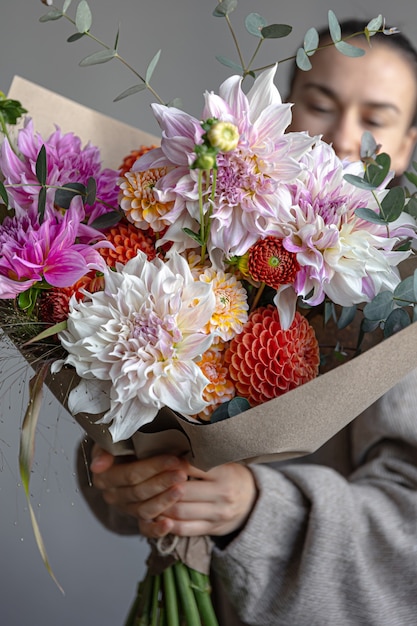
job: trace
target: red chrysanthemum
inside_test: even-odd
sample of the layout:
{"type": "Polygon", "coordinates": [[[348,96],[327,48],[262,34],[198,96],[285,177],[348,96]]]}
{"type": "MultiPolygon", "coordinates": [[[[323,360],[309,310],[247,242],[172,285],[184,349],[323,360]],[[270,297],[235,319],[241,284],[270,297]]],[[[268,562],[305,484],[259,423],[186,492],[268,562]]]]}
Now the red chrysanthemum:
{"type": "Polygon", "coordinates": [[[156,254],[155,247],[155,239],[147,232],[137,229],[134,225],[129,223],[119,222],[116,226],[112,227],[106,234],[106,238],[114,245],[114,250],[107,248],[100,248],[100,253],[105,259],[108,266],[114,267],[117,261],[125,265],[129,260],[137,255],[138,249],[146,254],[149,261],[155,258],[156,254]]]}
{"type": "Polygon", "coordinates": [[[304,316],[296,312],[294,320],[289,329],[283,330],[280,324],[277,309],[272,306],[258,308],[251,314],[242,332],[233,339],[225,356],[225,362],[229,364],[229,374],[235,385],[237,395],[247,398],[251,405],[255,406],[279,396],[294,388],[311,380],[317,376],[319,367],[319,346],[313,329],[304,316]]]}
{"type": "Polygon", "coordinates": [[[130,151],[132,152],[124,158],[122,164],[119,169],[121,177],[122,176],[131,169],[133,165],[139,157],[143,156],[143,155],[151,150],[155,149],[158,146],[154,145],[147,146],[143,145],[138,149],[130,151]]]}
{"type": "Polygon", "coordinates": [[[248,270],[250,275],[255,281],[259,281],[275,289],[284,284],[290,284],[294,282],[296,275],[300,268],[295,254],[286,250],[283,245],[280,238],[269,236],[264,239],[257,242],[249,249],[248,270]]]}

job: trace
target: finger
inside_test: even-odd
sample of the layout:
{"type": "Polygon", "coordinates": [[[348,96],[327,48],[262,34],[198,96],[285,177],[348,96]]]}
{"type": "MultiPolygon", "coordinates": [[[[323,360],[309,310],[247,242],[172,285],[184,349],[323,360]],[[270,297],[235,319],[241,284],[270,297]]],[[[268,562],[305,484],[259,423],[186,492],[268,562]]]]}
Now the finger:
{"type": "MultiPolygon", "coordinates": [[[[132,503],[139,504],[146,502],[160,496],[166,492],[171,491],[176,486],[187,481],[187,474],[182,471],[168,471],[153,476],[147,480],[134,485],[130,485],[122,487],[114,487],[103,489],[103,497],[108,504],[117,505],[127,505],[132,503]]],[[[181,490],[181,496],[183,496],[183,490],[181,490]]]]}
{"type": "Polygon", "coordinates": [[[100,473],[105,471],[109,469],[114,463],[115,457],[106,451],[96,444],[94,444],[92,450],[91,455],[92,459],[90,465],[90,470],[94,473],[100,473]]]}
{"type": "Polygon", "coordinates": [[[184,462],[174,456],[168,455],[162,455],[143,460],[131,461],[127,463],[123,462],[116,463],[107,471],[97,475],[94,478],[94,485],[98,488],[104,490],[112,489],[137,485],[144,482],[161,473],[178,470],[182,468],[184,462]]]}

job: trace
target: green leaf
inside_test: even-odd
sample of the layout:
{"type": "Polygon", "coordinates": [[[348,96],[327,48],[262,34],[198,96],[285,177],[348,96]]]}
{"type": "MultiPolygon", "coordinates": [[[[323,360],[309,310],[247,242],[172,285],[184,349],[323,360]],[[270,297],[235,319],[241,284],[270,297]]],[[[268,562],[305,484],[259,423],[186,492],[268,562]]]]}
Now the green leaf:
{"type": "Polygon", "coordinates": [[[339,41],[334,43],[337,50],[344,55],[350,57],[360,57],[364,55],[365,51],[361,48],[352,45],[344,41],[339,41]]]}
{"type": "Polygon", "coordinates": [[[103,214],[95,219],[90,225],[94,228],[100,230],[104,230],[113,226],[119,223],[122,218],[122,213],[118,211],[113,211],[103,214]]]}
{"type": "Polygon", "coordinates": [[[22,425],[20,442],[19,459],[19,465],[21,480],[25,493],[30,514],[32,526],[36,542],[43,561],[49,573],[61,591],[63,591],[51,569],[45,547],[35,515],[32,507],[30,495],[30,476],[34,458],[36,429],[42,405],[43,389],[43,385],[49,369],[49,363],[44,363],[29,383],[29,401],[22,425]]]}
{"type": "Polygon", "coordinates": [[[35,343],[39,342],[56,334],[67,329],[67,320],[57,323],[43,331],[23,344],[23,348],[35,343]]]}
{"type": "Polygon", "coordinates": [[[412,216],[412,217],[417,218],[417,198],[413,196],[408,199],[405,206],[405,211],[412,216]]]}
{"type": "Polygon", "coordinates": [[[44,15],[39,18],[39,22],[44,23],[50,21],[54,21],[59,19],[64,16],[63,15],[62,11],[59,10],[55,8],[52,8],[48,13],[44,15]]]}
{"type": "Polygon", "coordinates": [[[2,96],[0,91],[0,114],[3,118],[6,124],[10,125],[14,125],[18,122],[16,121],[24,114],[28,112],[21,104],[18,100],[10,99],[2,96]]]}
{"type": "Polygon", "coordinates": [[[306,53],[309,56],[313,55],[317,48],[319,44],[319,34],[315,28],[310,28],[306,33],[304,38],[304,42],[303,46],[306,53]]]}
{"type": "Polygon", "coordinates": [[[89,31],[91,27],[92,23],[92,16],[90,8],[86,0],[80,0],[80,1],[77,7],[75,19],[75,25],[79,33],[85,33],[89,31]]]}
{"type": "Polygon", "coordinates": [[[399,186],[389,189],[387,194],[384,198],[381,203],[381,213],[384,218],[386,222],[392,222],[396,220],[401,214],[404,208],[405,200],[405,193],[403,188],[399,186]]]}
{"type": "Polygon", "coordinates": [[[68,37],[66,41],[69,43],[71,43],[77,41],[86,35],[84,34],[86,33],[74,33],[74,34],[68,37]]]}
{"type": "Polygon", "coordinates": [[[194,240],[200,245],[204,245],[204,242],[203,242],[199,233],[195,233],[195,232],[188,228],[182,228],[183,232],[185,233],[194,240]]]}
{"type": "Polygon", "coordinates": [[[79,64],[80,66],[84,67],[107,62],[114,58],[117,54],[117,51],[115,50],[106,49],[106,50],[99,51],[88,56],[83,59],[79,64]]]}
{"type": "Polygon", "coordinates": [[[114,49],[117,50],[118,46],[118,44],[120,32],[119,27],[117,30],[114,46],[114,49]]]}
{"type": "Polygon", "coordinates": [[[183,105],[182,100],[179,98],[174,98],[167,103],[166,102],[166,106],[175,108],[182,109],[183,105]]]}
{"type": "Polygon", "coordinates": [[[385,220],[373,210],[368,208],[362,208],[362,207],[355,210],[355,215],[359,218],[363,219],[371,223],[383,225],[383,224],[387,224],[385,220]]]}
{"type": "Polygon", "coordinates": [[[63,10],[62,8],[63,13],[66,13],[69,8],[71,4],[72,0],[65,0],[64,4],[63,5],[63,10]]]}
{"type": "Polygon", "coordinates": [[[343,307],[340,315],[337,321],[337,328],[342,329],[349,325],[354,319],[356,315],[357,311],[357,307],[358,306],[354,305],[349,307],[343,307]]]}
{"type": "Polygon", "coordinates": [[[368,320],[379,321],[387,319],[388,316],[395,306],[393,299],[393,294],[388,291],[384,291],[377,294],[373,300],[365,305],[364,310],[364,315],[368,320]]]}
{"type": "Polygon", "coordinates": [[[68,209],[73,198],[78,195],[85,197],[86,193],[86,187],[81,183],[74,182],[76,183],[69,182],[61,186],[63,187],[56,190],[55,195],[54,201],[57,206],[64,209],[68,209]]]}
{"type": "Polygon", "coordinates": [[[416,174],[412,172],[404,172],[404,174],[405,178],[415,186],[417,186],[417,174],[416,174]]]}
{"type": "Polygon", "coordinates": [[[296,56],[296,64],[299,69],[303,71],[307,71],[311,70],[312,66],[312,65],[305,50],[304,49],[300,47],[297,51],[296,56]]]}
{"type": "Polygon", "coordinates": [[[334,43],[341,41],[341,28],[337,18],[335,14],[332,10],[328,10],[328,17],[329,31],[331,38],[334,43]]]}
{"type": "Polygon", "coordinates": [[[9,207],[9,200],[7,191],[3,183],[0,180],[0,196],[7,208],[8,205],[9,207]]]}
{"type": "Polygon", "coordinates": [[[25,311],[32,309],[36,301],[37,296],[38,292],[35,288],[30,288],[20,293],[17,298],[18,306],[20,310],[25,311]]]}
{"type": "Polygon", "coordinates": [[[38,197],[38,204],[39,222],[41,223],[43,222],[45,210],[46,202],[47,189],[43,185],[40,189],[38,197]]]}
{"type": "Polygon", "coordinates": [[[223,0],[223,1],[219,3],[216,7],[213,12],[213,16],[218,17],[224,17],[230,14],[236,8],[238,3],[237,0],[223,0]]]}
{"type": "Polygon", "coordinates": [[[356,187],[366,190],[367,190],[371,191],[375,189],[375,185],[374,185],[367,181],[363,178],[359,176],[351,174],[345,174],[344,177],[345,180],[356,187]]]}
{"type": "Polygon", "coordinates": [[[365,29],[371,37],[382,27],[383,23],[383,18],[381,14],[369,21],[365,29]]]}
{"type": "Polygon", "coordinates": [[[405,306],[409,306],[417,303],[417,293],[415,289],[415,275],[407,277],[398,284],[393,293],[393,297],[394,297],[397,305],[401,307],[405,306]]]}
{"type": "Polygon", "coordinates": [[[155,55],[149,64],[146,71],[145,79],[147,84],[149,84],[155,68],[159,60],[161,54],[161,50],[159,50],[155,55]]]}
{"type": "Polygon", "coordinates": [[[216,56],[216,59],[223,65],[232,69],[240,74],[243,74],[243,67],[233,61],[223,56],[216,56]]]}
{"type": "Polygon", "coordinates": [[[365,180],[366,180],[375,187],[379,187],[386,179],[389,173],[391,164],[391,159],[389,155],[385,153],[381,153],[375,157],[375,163],[372,163],[367,166],[365,174],[365,180]]]}
{"type": "Polygon", "coordinates": [[[333,303],[327,300],[326,300],[324,304],[324,324],[328,323],[330,319],[334,318],[335,314],[335,307],[333,303]]]}
{"type": "Polygon", "coordinates": [[[89,206],[93,205],[95,203],[96,199],[97,186],[96,181],[93,176],[88,178],[86,189],[86,195],[85,204],[89,206]]]}
{"type": "Polygon", "coordinates": [[[375,139],[372,134],[368,131],[364,131],[362,135],[361,140],[360,156],[362,159],[367,158],[371,158],[375,159],[378,145],[375,139]]]}
{"type": "Polygon", "coordinates": [[[392,311],[386,320],[384,327],[384,336],[385,338],[389,337],[403,329],[411,324],[410,316],[405,310],[400,308],[392,311]]]}
{"type": "Polygon", "coordinates": [[[274,24],[263,27],[261,32],[262,36],[266,39],[270,39],[283,38],[289,35],[292,30],[292,26],[284,24],[274,24]]]}
{"type": "Polygon", "coordinates": [[[135,85],[127,89],[117,96],[113,101],[113,102],[117,102],[129,96],[137,93],[146,89],[147,88],[145,83],[140,83],[142,84],[135,85]]]}
{"type": "Polygon", "coordinates": [[[245,26],[247,31],[251,34],[258,38],[262,38],[262,34],[261,31],[267,24],[266,20],[262,16],[257,13],[252,13],[246,16],[245,22],[245,26]]]}
{"type": "Polygon", "coordinates": [[[36,175],[38,182],[42,185],[46,185],[47,171],[47,164],[45,144],[44,146],[43,144],[38,154],[35,167],[36,175]]]}

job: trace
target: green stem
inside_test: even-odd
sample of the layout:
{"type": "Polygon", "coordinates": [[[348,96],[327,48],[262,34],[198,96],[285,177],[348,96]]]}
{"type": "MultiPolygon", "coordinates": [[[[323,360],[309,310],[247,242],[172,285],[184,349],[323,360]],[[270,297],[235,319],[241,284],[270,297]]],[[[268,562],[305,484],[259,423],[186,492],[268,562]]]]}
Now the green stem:
{"type": "Polygon", "coordinates": [[[173,566],[170,566],[163,571],[164,597],[164,604],[166,615],[167,626],[180,626],[178,610],[178,605],[176,593],[173,566]]]}
{"type": "Polygon", "coordinates": [[[158,626],[159,602],[159,597],[161,585],[161,579],[160,575],[155,575],[153,581],[152,600],[151,605],[150,626],[158,626]]]}
{"type": "Polygon", "coordinates": [[[177,561],[173,566],[178,591],[187,626],[202,626],[197,604],[190,582],[189,572],[189,568],[180,561],[177,561]]]}
{"type": "Polygon", "coordinates": [[[198,607],[204,626],[218,626],[218,621],[214,611],[213,605],[211,599],[211,588],[208,576],[190,568],[189,571],[192,585],[194,588],[194,593],[198,607]]]}

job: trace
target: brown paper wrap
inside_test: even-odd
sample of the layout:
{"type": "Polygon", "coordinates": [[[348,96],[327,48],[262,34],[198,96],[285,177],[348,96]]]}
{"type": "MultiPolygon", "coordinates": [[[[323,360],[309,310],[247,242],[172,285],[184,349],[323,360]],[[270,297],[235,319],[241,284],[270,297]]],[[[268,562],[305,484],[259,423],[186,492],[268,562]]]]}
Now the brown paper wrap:
{"type": "MultiPolygon", "coordinates": [[[[221,422],[210,424],[194,424],[164,407],[152,423],[141,429],[128,441],[113,443],[107,427],[96,423],[100,415],[79,414],[74,416],[87,434],[104,448],[115,455],[135,455],[142,457],[167,451],[186,456],[192,464],[204,470],[229,462],[265,462],[288,459],[312,453],[373,403],[417,365],[417,324],[413,324],[354,359],[302,386],[293,390],[278,398],[221,422]]],[[[35,128],[46,135],[54,130],[54,124],[58,124],[64,132],[73,131],[86,142],[90,140],[101,148],[105,166],[117,167],[125,155],[142,144],[159,143],[157,138],[109,118],[20,78],[15,77],[8,96],[19,99],[34,118],[35,128]]],[[[64,369],[58,374],[49,377],[46,383],[62,405],[67,406],[68,391],[77,384],[77,378],[73,370],[64,369]]],[[[173,552],[194,567],[202,563],[204,551],[209,556],[210,546],[207,542],[185,540],[173,552]]],[[[157,569],[159,564],[155,564],[153,551],[150,564],[157,569]]]]}

